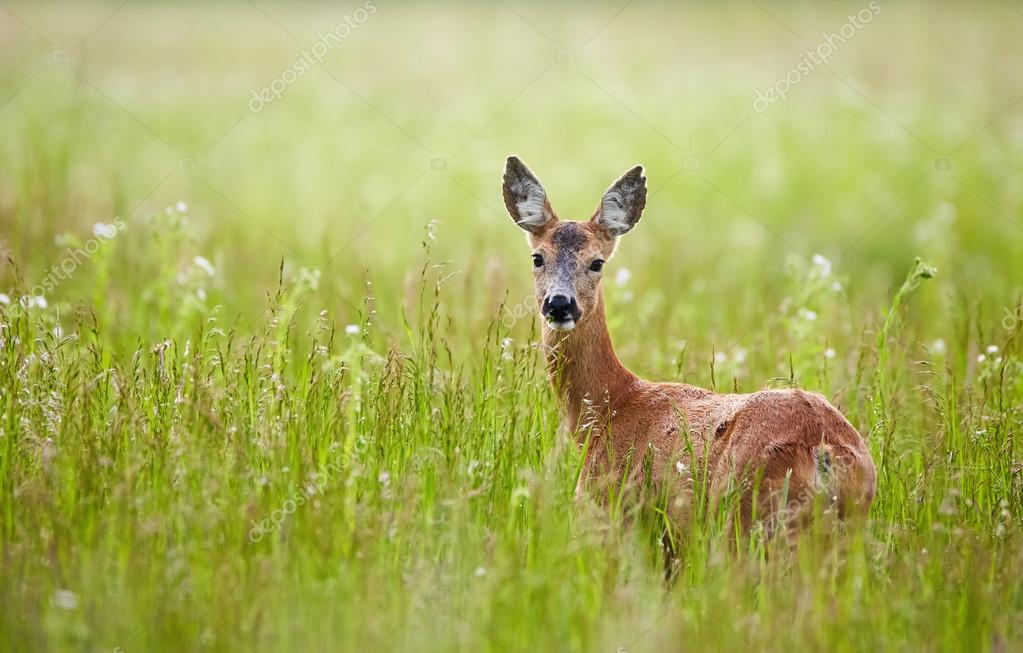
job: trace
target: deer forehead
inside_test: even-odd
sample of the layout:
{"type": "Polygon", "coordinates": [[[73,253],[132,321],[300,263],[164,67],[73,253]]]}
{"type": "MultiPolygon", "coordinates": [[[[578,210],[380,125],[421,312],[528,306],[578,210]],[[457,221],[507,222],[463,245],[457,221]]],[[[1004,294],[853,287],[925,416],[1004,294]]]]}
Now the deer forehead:
{"type": "Polygon", "coordinates": [[[532,240],[535,248],[551,250],[559,257],[581,257],[598,253],[604,250],[607,244],[590,222],[581,222],[561,221],[532,240]]]}

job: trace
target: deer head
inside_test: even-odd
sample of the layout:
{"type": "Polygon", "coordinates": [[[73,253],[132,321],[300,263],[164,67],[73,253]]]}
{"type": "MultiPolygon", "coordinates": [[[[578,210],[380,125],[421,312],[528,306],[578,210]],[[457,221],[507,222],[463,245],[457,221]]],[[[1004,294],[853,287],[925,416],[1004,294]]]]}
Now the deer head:
{"type": "Polygon", "coordinates": [[[527,238],[531,247],[536,297],[541,314],[549,328],[568,332],[593,313],[598,301],[601,277],[605,262],[613,255],[619,237],[633,228],[639,220],[645,205],[647,188],[642,166],[637,166],[628,171],[605,192],[592,218],[587,221],[562,221],[558,219],[539,180],[516,156],[510,156],[506,162],[503,191],[505,205],[515,223],[527,232],[527,238]]]}

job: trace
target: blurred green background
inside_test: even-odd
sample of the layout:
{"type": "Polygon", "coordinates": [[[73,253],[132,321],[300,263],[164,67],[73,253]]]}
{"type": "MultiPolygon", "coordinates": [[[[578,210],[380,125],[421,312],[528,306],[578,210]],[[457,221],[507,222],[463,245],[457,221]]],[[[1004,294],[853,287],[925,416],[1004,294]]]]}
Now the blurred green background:
{"type": "MultiPolygon", "coordinates": [[[[491,318],[506,290],[516,302],[530,291],[526,250],[503,210],[498,182],[505,155],[516,152],[541,176],[561,217],[588,218],[609,181],[637,161],[647,167],[652,192],[643,225],[624,241],[611,272],[625,266],[631,273],[631,300],[612,288],[611,313],[643,333],[648,353],[631,351],[650,367],[676,349],[680,338],[726,349],[775,312],[790,287],[785,265],[825,256],[844,285],[846,313],[822,316],[825,330],[861,329],[878,311],[917,254],[939,267],[942,283],[923,300],[932,319],[921,325],[921,338],[951,337],[948,308],[965,301],[991,320],[1011,306],[1020,281],[1021,173],[1021,10],[1010,2],[950,4],[881,3],[880,12],[764,113],[753,111],[755,92],[771,86],[867,4],[701,4],[377,3],[360,24],[351,16],[360,5],[239,3],[6,3],[0,22],[4,44],[0,218],[7,246],[30,287],[62,251],[53,241],[62,232],[88,237],[93,224],[123,217],[131,246],[135,223],[180,201],[188,203],[188,235],[220,273],[207,289],[208,303],[252,319],[265,307],[265,288],[275,286],[279,262],[322,270],[322,306],[352,322],[372,280],[384,329],[391,328],[409,275],[418,275],[420,244],[427,224],[436,219],[434,259],[449,261],[460,299],[448,307],[466,339],[491,318]],[[331,30],[348,35],[257,113],[250,101],[331,30]]],[[[132,285],[144,283],[152,263],[137,255],[109,290],[122,326],[148,339],[164,335],[145,314],[131,317],[132,285]]],[[[81,273],[59,295],[71,301],[92,283],[81,273]]]]}

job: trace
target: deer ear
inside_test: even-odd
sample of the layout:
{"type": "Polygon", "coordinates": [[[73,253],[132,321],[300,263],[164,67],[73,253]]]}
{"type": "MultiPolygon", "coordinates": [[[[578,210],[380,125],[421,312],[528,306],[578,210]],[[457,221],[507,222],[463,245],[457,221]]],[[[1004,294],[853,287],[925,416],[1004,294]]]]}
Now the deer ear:
{"type": "Polygon", "coordinates": [[[646,202],[647,188],[642,166],[636,166],[624,174],[606,191],[592,220],[613,236],[618,237],[632,229],[639,221],[646,202]]]}
{"type": "Polygon", "coordinates": [[[503,194],[506,207],[513,220],[523,229],[535,234],[544,230],[550,222],[557,220],[540,182],[521,160],[514,156],[509,156],[506,162],[503,180],[503,194]]]}

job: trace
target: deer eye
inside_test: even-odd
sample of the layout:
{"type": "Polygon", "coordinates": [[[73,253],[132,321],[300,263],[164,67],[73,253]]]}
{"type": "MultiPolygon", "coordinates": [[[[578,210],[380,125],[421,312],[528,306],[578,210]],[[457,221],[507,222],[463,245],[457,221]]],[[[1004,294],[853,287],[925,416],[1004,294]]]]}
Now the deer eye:
{"type": "Polygon", "coordinates": [[[532,258],[534,267],[538,268],[543,265],[543,259],[542,255],[538,254],[533,254],[532,258]]]}
{"type": "Polygon", "coordinates": [[[595,272],[599,272],[601,271],[605,261],[600,259],[596,259],[590,264],[589,269],[595,272]]]}

